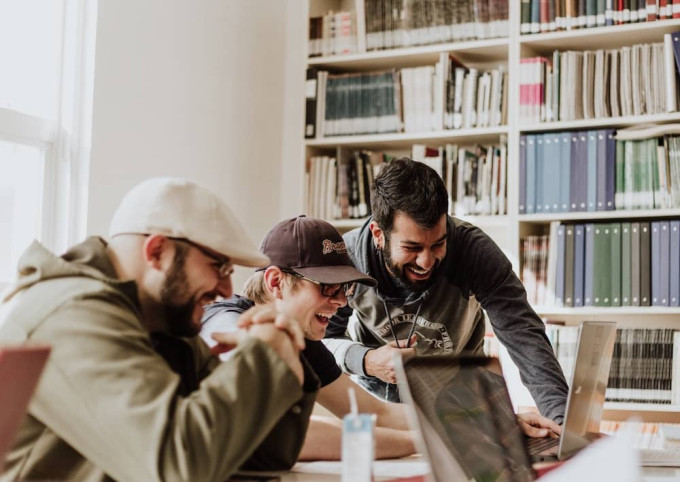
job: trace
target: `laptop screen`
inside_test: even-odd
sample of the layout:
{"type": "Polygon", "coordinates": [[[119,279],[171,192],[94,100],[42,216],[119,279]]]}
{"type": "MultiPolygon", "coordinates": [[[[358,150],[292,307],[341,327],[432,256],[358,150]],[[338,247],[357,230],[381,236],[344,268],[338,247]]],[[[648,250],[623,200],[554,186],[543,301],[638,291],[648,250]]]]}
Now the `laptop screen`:
{"type": "Polygon", "coordinates": [[[599,436],[606,391],[612,357],[616,336],[616,322],[598,322],[586,321],[581,324],[576,355],[572,384],[570,388],[559,451],[559,458],[564,459],[579,451],[599,436]]]}
{"type": "Polygon", "coordinates": [[[443,356],[405,358],[398,370],[399,388],[402,397],[415,411],[423,440],[425,455],[429,458],[433,474],[438,481],[459,480],[461,475],[468,479],[481,480],[525,481],[533,480],[533,472],[523,444],[522,437],[497,359],[488,358],[474,358],[443,356]],[[452,471],[463,471],[457,477],[453,476],[452,471]]]}
{"type": "Polygon", "coordinates": [[[5,458],[5,454],[10,447],[22,422],[32,395],[37,384],[50,352],[50,348],[46,346],[25,346],[0,347],[0,472],[1,474],[5,458]]]}

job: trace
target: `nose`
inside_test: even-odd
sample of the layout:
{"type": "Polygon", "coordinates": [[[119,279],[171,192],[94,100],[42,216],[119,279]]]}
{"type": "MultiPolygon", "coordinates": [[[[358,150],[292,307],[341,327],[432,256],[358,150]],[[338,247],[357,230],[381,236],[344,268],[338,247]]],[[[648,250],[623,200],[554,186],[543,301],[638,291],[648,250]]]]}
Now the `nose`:
{"type": "Polygon", "coordinates": [[[233,294],[233,286],[231,276],[227,276],[227,277],[219,280],[217,286],[217,291],[219,295],[225,298],[230,298],[233,294]]]}
{"type": "Polygon", "coordinates": [[[436,260],[434,255],[432,251],[427,249],[423,249],[418,255],[416,262],[419,267],[427,270],[431,269],[434,265],[436,260]]]}
{"type": "Polygon", "coordinates": [[[340,307],[347,305],[347,299],[345,294],[343,290],[340,290],[336,295],[330,298],[331,303],[340,307]]]}

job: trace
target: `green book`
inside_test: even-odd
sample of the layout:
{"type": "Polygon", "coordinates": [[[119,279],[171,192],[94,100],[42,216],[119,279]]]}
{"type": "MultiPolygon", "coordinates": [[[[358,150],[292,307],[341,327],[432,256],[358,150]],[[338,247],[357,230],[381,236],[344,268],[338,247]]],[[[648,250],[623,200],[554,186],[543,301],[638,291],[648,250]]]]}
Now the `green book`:
{"type": "Polygon", "coordinates": [[[640,306],[640,222],[633,222],[631,225],[631,306],[640,306]]]}
{"type": "Polygon", "coordinates": [[[611,246],[611,228],[609,224],[594,224],[594,255],[593,260],[594,264],[593,268],[593,292],[594,306],[611,306],[611,284],[610,280],[611,274],[611,256],[610,252],[611,246]]]}
{"type": "Polygon", "coordinates": [[[647,221],[640,223],[640,306],[651,306],[651,223],[647,221]]]}
{"type": "Polygon", "coordinates": [[[621,306],[621,284],[622,286],[621,277],[621,258],[622,248],[621,225],[620,223],[611,223],[610,226],[610,264],[611,273],[610,278],[610,284],[611,290],[610,294],[611,306],[621,306]]]}
{"type": "Polygon", "coordinates": [[[625,201],[625,141],[616,140],[616,153],[615,176],[616,187],[615,190],[615,209],[624,209],[625,201]]]}
{"type": "Polygon", "coordinates": [[[631,306],[631,223],[621,223],[621,306],[631,306]]]}

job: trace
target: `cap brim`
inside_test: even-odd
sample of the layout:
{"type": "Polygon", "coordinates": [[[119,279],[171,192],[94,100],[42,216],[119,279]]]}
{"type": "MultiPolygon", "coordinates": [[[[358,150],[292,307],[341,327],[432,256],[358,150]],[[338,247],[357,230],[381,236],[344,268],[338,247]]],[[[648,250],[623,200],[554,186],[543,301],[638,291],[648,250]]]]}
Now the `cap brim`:
{"type": "Polygon", "coordinates": [[[232,261],[234,265],[257,268],[265,267],[270,265],[270,259],[258,251],[256,252],[244,252],[242,251],[229,253],[225,250],[224,254],[228,256],[232,261]]]}
{"type": "Polygon", "coordinates": [[[330,284],[357,282],[371,286],[377,286],[377,280],[363,273],[351,266],[345,265],[337,265],[335,266],[325,266],[298,268],[293,268],[294,271],[308,278],[321,283],[330,284]]]}

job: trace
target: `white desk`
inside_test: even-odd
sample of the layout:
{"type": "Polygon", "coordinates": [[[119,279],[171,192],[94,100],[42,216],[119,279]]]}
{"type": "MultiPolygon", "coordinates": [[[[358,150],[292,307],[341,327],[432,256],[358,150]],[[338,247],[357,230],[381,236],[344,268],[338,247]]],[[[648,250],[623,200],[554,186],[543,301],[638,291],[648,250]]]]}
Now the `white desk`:
{"type": "MultiPolygon", "coordinates": [[[[283,472],[271,473],[280,477],[282,482],[337,482],[341,480],[341,462],[327,462],[303,462],[296,464],[290,472],[283,472]]],[[[428,464],[419,456],[414,456],[401,459],[383,460],[374,462],[374,469],[375,481],[384,481],[401,477],[407,477],[429,473],[428,464]]],[[[642,482],[661,482],[680,481],[680,468],[669,468],[643,467],[642,472],[642,482]]],[[[589,482],[583,480],[579,482],[589,482]]]]}

